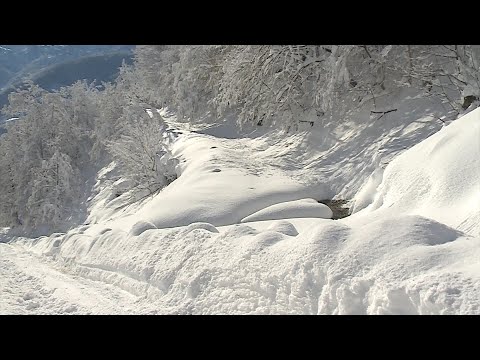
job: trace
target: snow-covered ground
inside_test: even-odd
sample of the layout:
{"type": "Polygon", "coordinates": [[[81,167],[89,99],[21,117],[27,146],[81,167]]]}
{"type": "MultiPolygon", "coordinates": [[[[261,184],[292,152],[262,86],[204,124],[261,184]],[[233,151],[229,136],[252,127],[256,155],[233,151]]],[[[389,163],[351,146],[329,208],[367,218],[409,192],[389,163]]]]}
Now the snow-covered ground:
{"type": "Polygon", "coordinates": [[[44,257],[41,262],[38,257],[15,245],[0,243],[0,314],[121,314],[156,313],[154,309],[150,310],[139,305],[139,298],[114,286],[89,280],[84,278],[66,275],[59,269],[55,269],[55,263],[46,262],[44,257]]]}
{"type": "MultiPolygon", "coordinates": [[[[228,124],[193,129],[162,113],[169,125],[177,130],[171,140],[172,152],[180,161],[176,171],[180,177],[158,194],[129,206],[121,206],[122,199],[111,196],[118,183],[98,182],[87,223],[68,232],[35,239],[1,237],[10,244],[0,244],[0,313],[138,313],[185,314],[480,314],[480,108],[445,126],[435,118],[434,111],[413,95],[404,94],[396,112],[370,119],[368,113],[347,119],[342,127],[318,124],[318,128],[287,135],[279,131],[258,131],[239,137],[228,124]],[[344,219],[332,220],[330,210],[316,201],[333,198],[350,200],[354,213],[344,219]]],[[[98,177],[106,177],[111,168],[106,168],[98,177]]]]}

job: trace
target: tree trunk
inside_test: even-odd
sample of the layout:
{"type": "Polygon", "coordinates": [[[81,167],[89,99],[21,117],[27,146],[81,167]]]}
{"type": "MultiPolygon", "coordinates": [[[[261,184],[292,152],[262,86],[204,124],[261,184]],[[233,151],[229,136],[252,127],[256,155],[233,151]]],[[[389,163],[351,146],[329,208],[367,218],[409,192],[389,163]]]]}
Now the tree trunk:
{"type": "Polygon", "coordinates": [[[408,76],[408,81],[409,85],[412,85],[412,78],[413,62],[412,52],[411,45],[407,45],[408,61],[409,65],[408,76]]]}

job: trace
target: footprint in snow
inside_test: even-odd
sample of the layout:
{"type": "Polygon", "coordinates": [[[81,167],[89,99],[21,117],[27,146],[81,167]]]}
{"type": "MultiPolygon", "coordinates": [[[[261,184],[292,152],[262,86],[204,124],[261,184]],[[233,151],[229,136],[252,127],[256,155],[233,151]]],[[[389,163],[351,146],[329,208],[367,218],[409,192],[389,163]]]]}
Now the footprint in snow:
{"type": "Polygon", "coordinates": [[[70,313],[75,312],[79,309],[76,308],[78,307],[74,305],[71,305],[69,306],[65,309],[64,310],[65,313],[70,313]]]}
{"type": "Polygon", "coordinates": [[[217,168],[217,169],[212,170],[212,172],[221,172],[221,170],[217,168]]]}
{"type": "Polygon", "coordinates": [[[23,300],[27,301],[32,299],[36,296],[33,293],[29,292],[23,295],[23,300]]]}
{"type": "Polygon", "coordinates": [[[38,302],[32,301],[34,302],[29,303],[26,308],[27,310],[31,310],[36,309],[40,307],[40,304],[38,302]]]}

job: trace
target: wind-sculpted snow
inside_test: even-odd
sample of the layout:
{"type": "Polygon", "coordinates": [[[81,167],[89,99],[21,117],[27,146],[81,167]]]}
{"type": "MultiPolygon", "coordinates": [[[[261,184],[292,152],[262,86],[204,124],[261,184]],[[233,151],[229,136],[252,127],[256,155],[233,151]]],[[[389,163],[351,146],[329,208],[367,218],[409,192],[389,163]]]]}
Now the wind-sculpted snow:
{"type": "Polygon", "coordinates": [[[480,224],[477,220],[475,227],[473,219],[479,219],[480,209],[480,109],[471,112],[394,159],[385,170],[382,181],[367,211],[384,210],[408,213],[420,214],[465,231],[472,235],[480,236],[480,224]]]}
{"type": "Polygon", "coordinates": [[[133,225],[131,231],[130,229],[130,234],[136,236],[137,236],[149,229],[157,229],[157,227],[153,224],[150,222],[141,220],[133,225]]]}
{"type": "Polygon", "coordinates": [[[290,222],[283,220],[281,221],[275,222],[271,224],[268,228],[268,230],[274,231],[287,235],[291,236],[295,236],[299,234],[295,226],[290,222]]]}
{"type": "MultiPolygon", "coordinates": [[[[255,166],[254,159],[249,158],[249,149],[239,141],[234,145],[239,147],[218,147],[219,141],[204,135],[189,134],[178,140],[173,147],[174,156],[182,159],[179,165],[179,172],[183,174],[137,212],[135,217],[153,224],[158,228],[184,226],[196,222],[208,222],[216,226],[228,225],[238,223],[244,218],[269,206],[280,203],[315,196],[322,196],[322,190],[308,187],[267,167],[270,171],[265,174],[265,164],[255,166]]],[[[324,205],[316,203],[317,216],[328,216],[328,209],[322,211],[324,205]]],[[[228,139],[221,142],[233,141],[228,139]]]]}
{"type": "Polygon", "coordinates": [[[314,218],[331,218],[333,213],[326,205],[319,203],[313,199],[302,199],[294,201],[284,202],[272,205],[256,212],[242,219],[241,222],[245,222],[265,220],[276,220],[288,218],[305,218],[309,217],[314,218]]]}
{"type": "MultiPolygon", "coordinates": [[[[477,313],[475,306],[480,295],[479,278],[465,269],[475,264],[480,251],[479,240],[465,237],[461,232],[432,220],[418,216],[406,215],[386,218],[353,228],[346,225],[340,220],[310,219],[307,226],[300,224],[298,235],[292,232],[294,218],[288,226],[284,221],[272,221],[269,229],[259,230],[255,223],[234,225],[219,229],[219,234],[207,225],[151,230],[136,236],[128,236],[122,231],[110,231],[96,238],[79,234],[68,236],[56,257],[73,274],[114,285],[141,297],[160,313],[201,314],[376,314],[405,313],[411,314],[477,313]],[[281,233],[280,228],[290,228],[290,234],[281,233]],[[439,278],[449,279],[447,283],[440,285],[439,278]]],[[[39,248],[40,242],[32,247],[39,248]]]]}

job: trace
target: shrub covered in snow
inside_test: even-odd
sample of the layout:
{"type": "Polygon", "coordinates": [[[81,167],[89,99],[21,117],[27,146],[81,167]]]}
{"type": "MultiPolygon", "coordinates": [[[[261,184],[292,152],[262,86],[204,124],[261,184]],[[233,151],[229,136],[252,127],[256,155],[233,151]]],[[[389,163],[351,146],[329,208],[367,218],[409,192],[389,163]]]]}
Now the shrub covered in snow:
{"type": "Polygon", "coordinates": [[[175,169],[178,164],[178,160],[172,156],[164,140],[166,136],[166,126],[159,114],[155,111],[150,117],[142,107],[129,107],[125,112],[119,122],[119,126],[121,129],[121,134],[119,138],[108,143],[108,150],[118,165],[120,174],[126,179],[131,181],[134,189],[146,189],[151,193],[164,187],[177,178],[176,169],[175,169]]]}
{"type": "Polygon", "coordinates": [[[92,190],[94,174],[114,159],[117,163],[117,174],[124,178],[124,184],[136,189],[146,189],[150,193],[167,185],[177,178],[176,167],[179,161],[170,154],[166,127],[159,115],[149,116],[140,100],[132,100],[129,88],[131,79],[122,78],[119,83],[106,85],[103,92],[80,81],[57,92],[49,92],[33,84],[9,95],[9,105],[2,110],[9,116],[15,116],[19,119],[8,123],[8,131],[0,137],[0,226],[27,227],[37,228],[43,226],[53,229],[64,229],[83,221],[87,215],[86,202],[92,190]]]}
{"type": "Polygon", "coordinates": [[[300,123],[314,124],[321,119],[325,120],[332,114],[342,114],[360,108],[376,110],[378,98],[395,89],[413,87],[423,91],[425,97],[435,97],[443,102],[446,111],[452,111],[456,115],[472,105],[476,107],[480,96],[480,74],[479,69],[480,47],[471,45],[280,45],[170,46],[138,46],[136,50],[136,64],[133,77],[138,78],[138,86],[134,89],[140,97],[147,97],[152,104],[162,99],[162,104],[176,109],[179,117],[194,121],[207,113],[216,114],[235,113],[239,124],[251,123],[259,125],[277,124],[287,128],[298,127],[300,123]]]}

